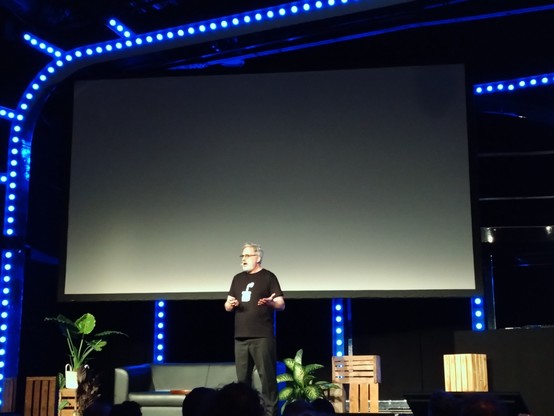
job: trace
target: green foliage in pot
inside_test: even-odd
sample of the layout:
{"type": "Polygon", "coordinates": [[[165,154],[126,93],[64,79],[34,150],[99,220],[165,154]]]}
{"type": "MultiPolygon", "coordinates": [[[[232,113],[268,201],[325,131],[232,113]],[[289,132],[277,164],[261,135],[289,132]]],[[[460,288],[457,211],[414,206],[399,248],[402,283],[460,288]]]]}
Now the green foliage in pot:
{"type": "Polygon", "coordinates": [[[96,324],[96,319],[91,313],[85,313],[74,322],[60,313],[57,317],[47,317],[44,321],[51,321],[57,323],[62,333],[66,340],[69,351],[70,366],[73,371],[77,371],[85,366],[89,359],[89,355],[93,352],[99,352],[108,344],[104,337],[112,335],[127,335],[122,332],[110,330],[93,334],[96,324]]]}
{"type": "Polygon", "coordinates": [[[317,378],[313,373],[324,366],[320,364],[311,364],[303,365],[302,360],[303,350],[299,349],[294,358],[285,358],[283,361],[288,371],[277,376],[277,383],[285,382],[285,387],[280,390],[279,395],[279,400],[284,401],[281,411],[283,411],[286,405],[296,400],[305,400],[309,402],[319,398],[326,398],[324,393],[330,389],[341,388],[336,384],[326,381],[317,380],[317,378]]]}

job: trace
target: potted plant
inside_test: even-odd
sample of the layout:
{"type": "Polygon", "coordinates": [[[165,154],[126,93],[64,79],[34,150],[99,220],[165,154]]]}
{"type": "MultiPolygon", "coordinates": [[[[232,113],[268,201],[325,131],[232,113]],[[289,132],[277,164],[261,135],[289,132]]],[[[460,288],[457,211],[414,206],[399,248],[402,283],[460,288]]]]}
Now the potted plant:
{"type": "Polygon", "coordinates": [[[302,360],[303,350],[299,349],[294,358],[285,358],[283,361],[288,371],[284,373],[277,375],[277,383],[285,382],[285,387],[280,390],[279,395],[279,400],[284,401],[281,411],[290,403],[296,400],[304,400],[311,402],[319,398],[326,399],[325,392],[331,389],[340,388],[338,385],[327,381],[318,380],[313,373],[317,370],[325,367],[320,364],[311,364],[303,365],[302,360]]]}
{"type": "Polygon", "coordinates": [[[89,313],[86,313],[74,321],[61,314],[56,317],[48,317],[44,320],[57,323],[63,335],[66,339],[69,352],[69,362],[66,366],[66,375],[64,383],[66,388],[77,388],[77,376],[80,375],[79,380],[84,378],[84,371],[90,358],[90,353],[101,351],[107,344],[105,337],[111,335],[127,335],[121,332],[111,330],[100,332],[93,334],[96,324],[95,316],[89,313]]]}

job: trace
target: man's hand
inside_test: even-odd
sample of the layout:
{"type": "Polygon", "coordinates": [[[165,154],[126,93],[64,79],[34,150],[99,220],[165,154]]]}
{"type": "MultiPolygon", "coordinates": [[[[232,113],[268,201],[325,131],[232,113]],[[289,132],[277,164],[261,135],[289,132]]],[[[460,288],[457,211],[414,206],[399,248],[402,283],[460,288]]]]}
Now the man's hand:
{"type": "Polygon", "coordinates": [[[285,306],[284,299],[282,296],[276,297],[274,292],[272,295],[266,298],[263,298],[259,299],[257,305],[260,306],[264,305],[269,306],[279,311],[283,310],[285,306]]]}
{"type": "Polygon", "coordinates": [[[235,308],[239,306],[239,301],[235,298],[231,296],[228,296],[224,306],[225,306],[226,311],[231,311],[235,309],[235,308]]]}
{"type": "Polygon", "coordinates": [[[275,293],[272,294],[272,295],[266,298],[262,298],[258,300],[258,306],[265,305],[269,305],[273,303],[274,302],[273,300],[275,296],[275,293]]]}

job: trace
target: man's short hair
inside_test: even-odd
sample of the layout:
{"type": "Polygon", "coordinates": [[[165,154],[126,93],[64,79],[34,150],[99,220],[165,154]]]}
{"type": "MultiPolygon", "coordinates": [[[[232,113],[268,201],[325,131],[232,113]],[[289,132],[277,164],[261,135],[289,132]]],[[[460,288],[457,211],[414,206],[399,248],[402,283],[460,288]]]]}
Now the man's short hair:
{"type": "Polygon", "coordinates": [[[243,245],[243,249],[249,247],[253,248],[257,256],[258,255],[260,258],[260,263],[263,258],[264,253],[262,249],[260,244],[254,243],[248,243],[248,242],[243,245]]]}

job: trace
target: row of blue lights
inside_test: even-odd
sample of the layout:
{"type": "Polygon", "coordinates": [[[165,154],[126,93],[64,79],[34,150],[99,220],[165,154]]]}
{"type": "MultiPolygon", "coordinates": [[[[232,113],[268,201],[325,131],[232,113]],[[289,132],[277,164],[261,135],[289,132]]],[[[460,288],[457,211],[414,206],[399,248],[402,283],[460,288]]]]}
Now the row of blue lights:
{"type": "MultiPolygon", "coordinates": [[[[3,263],[3,268],[1,276],[2,281],[1,286],[0,311],[0,369],[4,369],[6,365],[5,356],[6,358],[7,340],[7,336],[6,336],[9,326],[10,295],[11,270],[12,270],[13,266],[12,260],[14,260],[13,252],[5,249],[2,253],[3,263]]],[[[0,380],[4,380],[4,374],[0,372],[0,380]]]]}
{"type": "Polygon", "coordinates": [[[3,398],[5,371],[7,364],[8,352],[8,332],[12,318],[10,312],[12,308],[10,292],[11,290],[10,285],[12,278],[12,274],[14,267],[14,253],[9,250],[2,250],[2,261],[0,305],[0,408],[3,403],[3,398]]]}
{"type": "Polygon", "coordinates": [[[554,84],[554,73],[525,77],[516,79],[480,84],[476,84],[474,87],[474,91],[475,95],[481,95],[495,93],[509,92],[522,89],[550,85],[554,84]]]}
{"type": "Polygon", "coordinates": [[[155,363],[163,363],[165,358],[164,359],[165,339],[165,330],[166,314],[165,310],[166,302],[163,300],[159,300],[155,302],[155,312],[154,322],[153,359],[155,363]]]}
{"type": "Polygon", "coordinates": [[[485,318],[484,302],[482,296],[475,296],[471,298],[471,303],[472,325],[472,330],[477,331],[483,331],[486,329],[485,318]]]}
{"type": "Polygon", "coordinates": [[[16,113],[14,110],[4,107],[0,106],[0,118],[1,118],[12,121],[11,120],[17,119],[21,120],[23,116],[19,115],[16,115],[16,113]]]}
{"type": "Polygon", "coordinates": [[[332,350],[333,356],[345,356],[345,313],[344,300],[338,298],[336,299],[332,299],[332,350]]]}
{"type": "MultiPolygon", "coordinates": [[[[118,20],[112,17],[106,25],[126,41],[109,41],[86,46],[66,52],[28,33],[24,35],[24,39],[32,46],[45,53],[59,59],[55,59],[53,65],[46,68],[46,72],[53,74],[56,70],[55,66],[60,67],[74,60],[133,47],[143,46],[157,42],[168,41],[189,36],[193,36],[250,24],[256,22],[263,23],[278,18],[283,18],[313,11],[356,2],[351,0],[328,0],[324,1],[318,0],[307,0],[279,6],[275,6],[225,17],[203,21],[139,35],[137,35],[130,29],[118,20]]],[[[38,84],[33,84],[34,89],[38,89],[38,84]]]]}
{"type": "Polygon", "coordinates": [[[107,26],[115,33],[119,36],[123,38],[129,38],[137,35],[134,32],[124,24],[117,19],[113,18],[108,21],[108,22],[107,26]]]}

